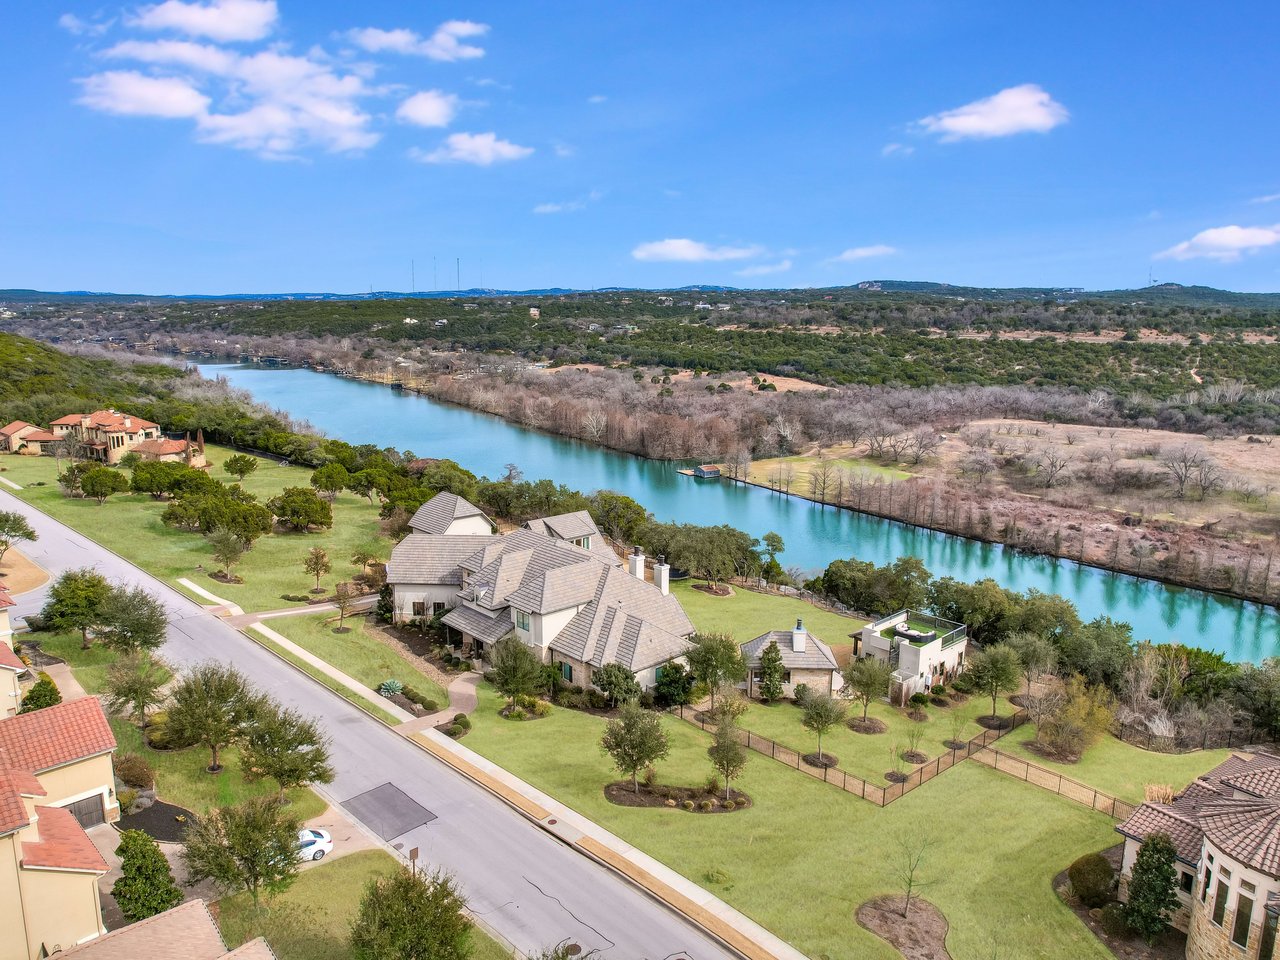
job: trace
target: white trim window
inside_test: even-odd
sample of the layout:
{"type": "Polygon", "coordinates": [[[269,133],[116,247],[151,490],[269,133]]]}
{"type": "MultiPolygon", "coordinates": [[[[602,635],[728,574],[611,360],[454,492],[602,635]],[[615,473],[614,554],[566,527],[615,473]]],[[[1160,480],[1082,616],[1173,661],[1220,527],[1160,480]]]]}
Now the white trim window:
{"type": "Polygon", "coordinates": [[[519,610],[515,610],[515,616],[516,628],[528,633],[531,628],[531,618],[529,613],[519,610]]]}

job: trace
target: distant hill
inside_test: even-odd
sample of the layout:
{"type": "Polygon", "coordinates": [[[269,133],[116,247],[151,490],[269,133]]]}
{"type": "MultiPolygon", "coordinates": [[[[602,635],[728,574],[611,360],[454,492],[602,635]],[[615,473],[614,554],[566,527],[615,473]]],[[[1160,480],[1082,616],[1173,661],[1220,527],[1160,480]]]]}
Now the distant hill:
{"type": "Polygon", "coordinates": [[[1027,301],[1096,301],[1134,304],[1264,309],[1280,309],[1280,293],[1242,293],[1207,287],[1165,283],[1137,289],[1090,291],[1077,287],[1022,287],[1008,288],[964,286],[938,282],[887,280],[868,280],[853,285],[825,288],[749,289],[710,284],[658,289],[606,287],[589,290],[558,287],[522,290],[474,288],[458,291],[375,291],[351,294],[324,292],[195,294],[191,295],[160,295],[81,291],[50,292],[24,289],[0,289],[0,303],[67,302],[104,303],[135,303],[145,301],[354,301],[409,299],[475,299],[501,297],[604,297],[629,294],[688,294],[701,292],[727,294],[747,298],[784,296],[800,300],[828,297],[839,300],[872,298],[883,295],[1004,302],[1027,301]]]}

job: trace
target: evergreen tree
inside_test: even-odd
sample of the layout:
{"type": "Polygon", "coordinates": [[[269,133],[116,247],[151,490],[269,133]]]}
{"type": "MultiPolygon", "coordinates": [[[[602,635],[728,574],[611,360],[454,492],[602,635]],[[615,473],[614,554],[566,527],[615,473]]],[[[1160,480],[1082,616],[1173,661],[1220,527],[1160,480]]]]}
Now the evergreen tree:
{"type": "Polygon", "coordinates": [[[380,590],[375,612],[378,621],[385,624],[391,624],[394,619],[394,593],[391,584],[384,584],[380,590]]]}
{"type": "Polygon", "coordinates": [[[708,750],[708,754],[716,770],[723,776],[725,783],[725,798],[729,800],[731,780],[738,776],[746,765],[747,759],[746,747],[738,740],[736,723],[729,716],[722,716],[713,734],[712,743],[708,750]]]}
{"type": "Polygon", "coordinates": [[[145,919],[177,906],[183,902],[183,895],[174,879],[168,862],[155,840],[141,830],[123,830],[115,853],[121,858],[121,875],[114,883],[111,893],[127,922],[132,923],[145,919]]]}
{"type": "Polygon", "coordinates": [[[136,720],[145,727],[148,711],[164,702],[163,688],[172,676],[166,664],[145,651],[126,654],[108,667],[103,691],[106,698],[106,705],[112,713],[136,720]]]}
{"type": "Polygon", "coordinates": [[[241,482],[258,468],[257,458],[244,454],[234,454],[226,459],[223,464],[223,470],[227,473],[234,476],[241,482]]]}
{"type": "Polygon", "coordinates": [[[263,890],[273,895],[287,889],[296,878],[298,870],[298,833],[301,822],[286,811],[273,795],[249,799],[237,805],[214,809],[187,827],[182,857],[188,871],[188,882],[193,884],[208,878],[226,892],[241,889],[249,893],[256,909],[263,890]]]}
{"type": "Polygon", "coordinates": [[[124,653],[134,653],[144,650],[154,650],[165,643],[168,617],[165,609],[158,599],[141,587],[118,586],[112,587],[100,611],[101,641],[108,648],[124,653]]]}
{"type": "Polygon", "coordinates": [[[882,661],[872,655],[849,663],[843,671],[844,683],[843,694],[863,705],[862,719],[866,721],[870,702],[888,696],[893,670],[892,666],[886,661],[882,661]]]}
{"type": "Polygon", "coordinates": [[[662,708],[687,705],[691,701],[694,678],[682,663],[671,662],[661,666],[655,684],[654,691],[656,704],[662,708]]]}
{"type": "Polygon", "coordinates": [[[1177,892],[1176,850],[1168,836],[1161,832],[1148,835],[1138,853],[1128,885],[1128,900],[1124,908],[1124,918],[1130,928],[1150,945],[1168,927],[1169,919],[1179,907],[1177,892]]]}
{"type": "Polygon", "coordinates": [[[335,777],[330,761],[328,741],[315,721],[293,710],[273,706],[260,709],[244,736],[241,748],[241,762],[245,779],[252,783],[264,777],[271,777],[279,784],[280,800],[284,800],[286,790],[312,783],[330,783],[335,777]]]}
{"type": "Polygon", "coordinates": [[[601,741],[601,747],[612,759],[619,772],[632,778],[634,791],[638,793],[638,772],[655,762],[666,757],[669,750],[669,742],[658,715],[642,708],[632,699],[623,704],[618,718],[609,722],[601,741]]]}
{"type": "Polygon", "coordinates": [[[221,770],[219,758],[222,749],[240,736],[261,709],[261,701],[245,676],[232,667],[214,662],[206,662],[195,667],[185,674],[172,693],[173,704],[168,712],[167,724],[170,737],[181,743],[200,743],[211,751],[210,773],[221,770]]]}
{"type": "Polygon", "coordinates": [[[38,536],[24,516],[19,513],[7,511],[0,511],[0,563],[10,548],[21,542],[39,540],[38,536]]]}
{"type": "Polygon", "coordinates": [[[639,698],[642,690],[633,673],[621,664],[615,662],[607,664],[592,674],[592,683],[606,695],[613,706],[626,701],[639,698]]]}
{"type": "Polygon", "coordinates": [[[442,873],[419,874],[405,868],[390,876],[376,878],[367,883],[351,933],[351,954],[354,960],[466,960],[472,955],[471,922],[464,914],[465,903],[452,878],[442,873]]]}
{"type": "Polygon", "coordinates": [[[539,659],[527,646],[514,636],[508,636],[498,641],[492,649],[491,658],[495,687],[508,698],[512,707],[517,696],[532,694],[537,688],[543,676],[542,665],[539,659]]]}
{"type": "Polygon", "coordinates": [[[67,570],[51,586],[48,598],[40,615],[52,629],[62,631],[74,629],[81,632],[83,650],[91,646],[89,631],[101,622],[102,609],[109,596],[111,589],[105,577],[90,568],[67,570]]]}
{"type": "Polygon", "coordinates": [[[46,674],[42,672],[37,681],[27,692],[23,698],[19,712],[23,714],[55,705],[62,702],[62,697],[54,681],[46,674]]]}
{"type": "Polygon", "coordinates": [[[776,641],[771,641],[761,654],[760,663],[760,680],[756,689],[761,699],[767,702],[783,700],[784,692],[783,686],[785,673],[781,651],[776,641]]]}
{"type": "Polygon", "coordinates": [[[688,653],[686,659],[695,678],[708,687],[714,709],[716,696],[722,688],[745,679],[747,668],[739,648],[731,635],[726,633],[695,634],[694,640],[695,646],[688,653]]]}

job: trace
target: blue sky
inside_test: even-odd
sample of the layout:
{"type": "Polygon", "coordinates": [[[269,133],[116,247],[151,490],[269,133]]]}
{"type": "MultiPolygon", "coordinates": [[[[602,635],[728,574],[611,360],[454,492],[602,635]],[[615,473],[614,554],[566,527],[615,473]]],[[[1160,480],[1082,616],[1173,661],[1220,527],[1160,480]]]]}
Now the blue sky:
{"type": "Polygon", "coordinates": [[[462,286],[824,286],[881,277],[986,285],[1140,286],[1148,278],[1248,290],[1280,290],[1280,83],[1273,54],[1280,13],[1277,3],[766,3],[430,3],[210,0],[114,5],[69,1],[9,5],[0,34],[0,104],[7,134],[0,155],[0,287],[188,293],[409,289],[412,260],[418,289],[453,288],[455,257],[462,260],[462,286]]]}

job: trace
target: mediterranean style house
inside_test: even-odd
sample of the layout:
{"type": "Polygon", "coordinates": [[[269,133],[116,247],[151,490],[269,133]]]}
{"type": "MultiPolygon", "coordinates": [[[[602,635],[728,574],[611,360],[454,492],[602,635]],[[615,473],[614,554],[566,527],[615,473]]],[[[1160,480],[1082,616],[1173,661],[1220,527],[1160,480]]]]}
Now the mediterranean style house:
{"type": "Polygon", "coordinates": [[[891,681],[890,701],[903,706],[915,693],[928,693],[934,685],[947,683],[964,669],[967,649],[967,629],[964,625],[927,614],[904,609],[866,625],[859,635],[856,652],[859,657],[874,656],[896,668],[891,681]]]}
{"type": "Polygon", "coordinates": [[[9,453],[24,453],[28,455],[39,455],[51,452],[51,446],[60,439],[51,432],[22,421],[14,421],[0,429],[0,450],[9,453]]]}
{"type": "Polygon", "coordinates": [[[496,641],[513,635],[535,650],[544,663],[556,664],[566,682],[589,686],[594,670],[618,662],[634,673],[643,688],[652,687],[663,664],[681,659],[692,646],[693,625],[668,589],[669,567],[661,562],[654,568],[655,584],[644,580],[644,558],[637,548],[626,569],[585,512],[536,519],[503,536],[481,532],[477,517],[493,525],[473,504],[444,493],[422,506],[410,522],[412,531],[393,551],[386,569],[397,623],[439,616],[455,642],[474,658],[481,659],[496,641]]]}
{"type": "Polygon", "coordinates": [[[53,421],[48,439],[42,431],[38,442],[32,439],[36,434],[26,433],[23,440],[23,430],[31,425],[17,421],[7,426],[0,433],[9,452],[22,452],[34,442],[39,444],[39,453],[50,453],[52,443],[65,440],[75,445],[79,456],[100,461],[108,465],[116,465],[131,451],[148,460],[180,461],[197,468],[206,467],[204,440],[201,432],[196,439],[171,440],[164,437],[159,426],[149,421],[113,410],[100,410],[90,414],[70,414],[53,421]],[[11,430],[12,434],[7,437],[4,432],[11,430]],[[18,449],[13,448],[17,436],[18,449]]]}
{"type": "Polygon", "coordinates": [[[103,936],[98,880],[109,869],[84,828],[118,818],[111,756],[117,744],[97,698],[88,697],[0,720],[0,930],[0,960],[39,960],[103,936]]]}
{"type": "Polygon", "coordinates": [[[0,718],[17,715],[25,689],[34,680],[27,666],[14,651],[12,644],[13,633],[10,622],[9,608],[14,606],[14,602],[9,595],[5,584],[0,583],[0,718]]]}
{"type": "Polygon", "coordinates": [[[1186,957],[1191,960],[1273,960],[1280,912],[1280,756],[1236,753],[1166,802],[1145,802],[1115,829],[1125,838],[1119,892],[1121,901],[1126,899],[1128,881],[1142,843],[1154,833],[1164,833],[1176,849],[1180,907],[1172,919],[1173,926],[1187,934],[1186,957]]]}
{"type": "Polygon", "coordinates": [[[780,652],[784,671],[783,686],[785,696],[793,698],[796,686],[803,684],[813,693],[836,695],[843,686],[843,678],[834,654],[827,645],[805,629],[802,620],[798,619],[795,628],[789,631],[771,631],[739,646],[748,667],[747,680],[741,685],[749,697],[755,696],[761,679],[761,657],[770,643],[776,643],[780,652]]]}
{"type": "Polygon", "coordinates": [[[64,952],[59,957],[73,957],[77,960],[198,960],[276,960],[276,956],[264,939],[259,937],[233,950],[228,950],[217,925],[204,901],[196,899],[106,934],[88,943],[64,952]]]}

